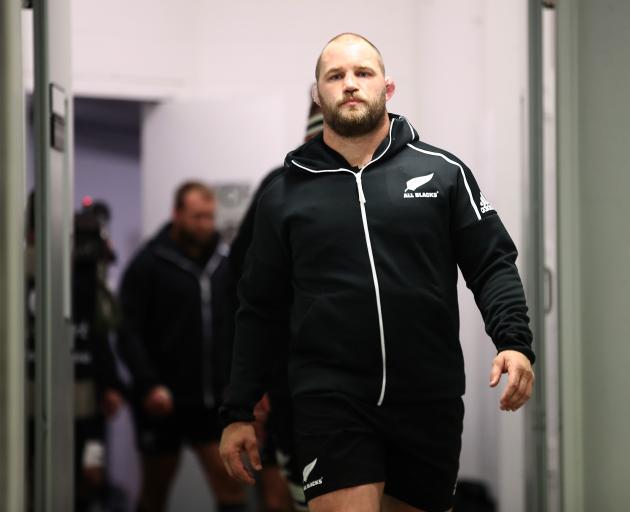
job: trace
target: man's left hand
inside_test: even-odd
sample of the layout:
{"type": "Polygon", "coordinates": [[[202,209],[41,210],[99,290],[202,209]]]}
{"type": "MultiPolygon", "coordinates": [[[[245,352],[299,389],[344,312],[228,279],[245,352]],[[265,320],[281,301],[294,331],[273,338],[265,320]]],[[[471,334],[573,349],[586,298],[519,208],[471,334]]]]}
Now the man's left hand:
{"type": "Polygon", "coordinates": [[[508,384],[500,400],[500,409],[506,411],[515,411],[525,404],[531,396],[534,382],[534,373],[529,359],[523,354],[517,351],[511,350],[506,350],[499,353],[493,362],[490,378],[490,386],[495,388],[498,384],[502,374],[508,373],[508,384]]]}

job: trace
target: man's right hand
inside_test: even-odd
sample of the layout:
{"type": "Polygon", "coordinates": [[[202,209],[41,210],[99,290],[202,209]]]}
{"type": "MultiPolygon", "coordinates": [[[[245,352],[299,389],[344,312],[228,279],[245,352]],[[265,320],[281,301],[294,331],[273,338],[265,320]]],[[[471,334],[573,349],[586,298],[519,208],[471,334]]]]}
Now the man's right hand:
{"type": "Polygon", "coordinates": [[[157,416],[164,416],[170,414],[173,409],[173,400],[170,391],[164,386],[154,386],[147,394],[144,400],[144,409],[150,414],[157,416]]]}
{"type": "Polygon", "coordinates": [[[220,453],[226,468],[229,475],[237,480],[250,485],[254,485],[255,481],[252,470],[250,467],[257,471],[262,470],[255,432],[252,422],[236,422],[228,425],[223,431],[220,444],[220,453]],[[246,462],[242,461],[245,457],[246,462]]]}

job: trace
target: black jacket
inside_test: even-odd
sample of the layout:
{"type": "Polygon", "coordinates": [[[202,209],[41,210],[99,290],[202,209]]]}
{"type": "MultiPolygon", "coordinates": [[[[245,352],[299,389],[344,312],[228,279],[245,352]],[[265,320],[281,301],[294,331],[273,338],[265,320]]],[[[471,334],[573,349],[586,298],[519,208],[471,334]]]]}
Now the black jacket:
{"type": "Polygon", "coordinates": [[[278,176],[284,171],[284,166],[273,169],[265,176],[256,190],[249,206],[243,217],[237,233],[231,244],[229,258],[234,275],[239,279],[243,272],[246,255],[253,238],[255,215],[258,203],[262,194],[268,185],[278,176]]]}
{"type": "Polygon", "coordinates": [[[233,316],[235,297],[234,286],[227,258],[227,247],[216,236],[208,248],[203,264],[191,260],[172,239],[169,233],[171,226],[167,225],[139,251],[125,272],[120,293],[122,320],[119,342],[119,350],[133,377],[136,399],[141,400],[151,388],[160,384],[166,386],[172,391],[176,404],[215,406],[220,399],[227,381],[233,334],[233,316]]]}
{"type": "MultiPolygon", "coordinates": [[[[272,374],[266,386],[273,412],[271,421],[280,417],[288,418],[291,398],[289,394],[287,369],[288,345],[291,335],[288,320],[283,324],[278,326],[278,330],[273,334],[275,354],[273,365],[269,370],[272,374]],[[283,409],[277,415],[279,409],[283,409]]],[[[229,257],[231,267],[237,280],[242,276],[246,257],[254,235],[254,227],[256,212],[260,199],[268,185],[284,172],[284,166],[272,170],[264,177],[257,189],[239,227],[238,232],[231,245],[229,257]]],[[[292,299],[287,298],[288,303],[292,299]]]]}
{"type": "Polygon", "coordinates": [[[377,403],[410,401],[463,395],[465,386],[463,358],[459,338],[459,315],[456,283],[458,264],[480,308],[488,332],[498,350],[517,349],[534,361],[524,293],[515,263],[518,252],[495,211],[481,193],[470,170],[453,155],[423,143],[405,117],[391,116],[390,133],[376,151],[373,160],[362,169],[353,168],[318,136],[286,156],[285,171],[266,187],[258,205],[254,236],[239,289],[240,299],[230,388],[223,412],[224,421],[251,420],[251,408],[264,390],[273,352],[273,333],[289,314],[292,336],[289,357],[289,381],[293,395],[336,390],[377,403]]]}

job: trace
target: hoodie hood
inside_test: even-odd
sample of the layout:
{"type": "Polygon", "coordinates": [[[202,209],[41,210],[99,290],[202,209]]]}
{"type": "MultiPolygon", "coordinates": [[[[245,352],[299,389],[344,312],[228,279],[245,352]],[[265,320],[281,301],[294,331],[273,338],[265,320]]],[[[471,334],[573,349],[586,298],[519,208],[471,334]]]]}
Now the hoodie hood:
{"type": "MultiPolygon", "coordinates": [[[[346,161],[344,157],[326,144],[323,139],[323,133],[315,137],[287,155],[284,167],[312,171],[351,170],[352,166],[346,161]]],[[[390,127],[388,136],[378,146],[371,161],[384,161],[401,151],[408,143],[412,143],[418,140],[418,134],[405,117],[389,113],[390,127]]]]}

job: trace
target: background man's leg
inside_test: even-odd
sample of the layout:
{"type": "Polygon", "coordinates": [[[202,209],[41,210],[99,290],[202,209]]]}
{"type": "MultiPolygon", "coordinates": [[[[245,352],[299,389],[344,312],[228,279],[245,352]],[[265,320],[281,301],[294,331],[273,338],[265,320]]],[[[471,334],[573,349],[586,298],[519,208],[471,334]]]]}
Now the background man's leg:
{"type": "Polygon", "coordinates": [[[168,498],[171,486],[178,467],[180,456],[180,450],[172,454],[160,454],[142,455],[142,464],[143,476],[141,493],[138,508],[138,512],[165,512],[168,498]]]}
{"type": "Polygon", "coordinates": [[[217,442],[192,445],[192,448],[199,461],[205,476],[216,498],[219,512],[241,512],[246,510],[247,496],[245,487],[228,475],[219,453],[219,446],[217,442]]]}
{"type": "Polygon", "coordinates": [[[259,475],[260,489],[264,512],[293,512],[292,501],[287,482],[280,472],[278,466],[272,465],[268,466],[264,466],[259,475]]]}

